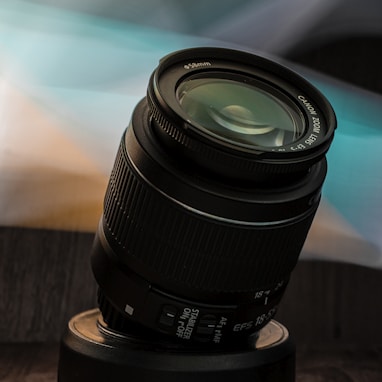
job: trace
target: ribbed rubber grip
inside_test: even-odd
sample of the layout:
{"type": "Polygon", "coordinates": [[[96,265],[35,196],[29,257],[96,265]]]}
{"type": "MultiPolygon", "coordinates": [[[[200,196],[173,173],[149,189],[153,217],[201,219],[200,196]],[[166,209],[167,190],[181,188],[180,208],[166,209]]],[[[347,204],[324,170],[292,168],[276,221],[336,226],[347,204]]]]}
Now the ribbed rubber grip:
{"type": "Polygon", "coordinates": [[[296,262],[312,220],[314,211],[301,220],[281,226],[265,227],[252,227],[225,223],[215,219],[210,219],[189,210],[161,194],[137,174],[130,163],[122,140],[111,176],[105,199],[104,214],[104,230],[110,245],[118,255],[121,261],[129,266],[137,262],[150,272],[156,274],[163,280],[174,282],[181,286],[214,292],[250,292],[275,283],[288,277],[296,262]]]}

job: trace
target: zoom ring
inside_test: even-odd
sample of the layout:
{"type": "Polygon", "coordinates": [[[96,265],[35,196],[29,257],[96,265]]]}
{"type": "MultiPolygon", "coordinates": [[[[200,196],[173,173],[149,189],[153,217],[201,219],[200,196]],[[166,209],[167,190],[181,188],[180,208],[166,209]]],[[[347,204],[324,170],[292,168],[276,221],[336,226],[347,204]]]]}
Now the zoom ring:
{"type": "Polygon", "coordinates": [[[256,227],[256,235],[250,226],[230,226],[216,220],[208,219],[178,206],[176,202],[163,196],[143,180],[133,169],[127,157],[125,147],[121,143],[106,193],[104,211],[104,228],[106,236],[121,257],[121,261],[134,270],[139,266],[139,273],[147,271],[159,277],[158,282],[170,281],[189,288],[214,292],[252,292],[262,287],[271,286],[287,278],[295,265],[315,211],[313,211],[297,222],[280,227],[256,227]]]}

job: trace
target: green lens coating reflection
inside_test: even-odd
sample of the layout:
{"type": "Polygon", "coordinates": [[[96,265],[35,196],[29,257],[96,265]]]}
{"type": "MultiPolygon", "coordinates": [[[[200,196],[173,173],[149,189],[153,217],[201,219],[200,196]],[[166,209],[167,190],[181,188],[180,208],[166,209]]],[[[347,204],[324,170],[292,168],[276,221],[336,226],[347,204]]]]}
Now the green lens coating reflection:
{"type": "Polygon", "coordinates": [[[247,83],[218,78],[195,78],[182,82],[177,89],[177,97],[182,108],[192,120],[198,124],[198,128],[203,130],[209,134],[232,143],[248,147],[260,146],[265,147],[279,147],[294,142],[303,134],[304,125],[296,122],[297,113],[288,105],[269,92],[247,83]]]}

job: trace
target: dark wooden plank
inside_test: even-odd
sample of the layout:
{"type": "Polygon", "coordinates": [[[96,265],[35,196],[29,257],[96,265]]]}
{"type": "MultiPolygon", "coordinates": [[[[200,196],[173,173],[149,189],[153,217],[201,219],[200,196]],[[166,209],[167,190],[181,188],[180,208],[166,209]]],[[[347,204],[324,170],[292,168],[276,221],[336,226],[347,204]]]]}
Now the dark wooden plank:
{"type": "Polygon", "coordinates": [[[58,344],[34,344],[0,344],[0,382],[52,382],[57,380],[58,344]]]}
{"type": "MultiPolygon", "coordinates": [[[[336,347],[320,346],[322,347],[300,347],[297,354],[297,371],[296,382],[382,382],[382,348],[374,347],[344,346],[336,347]]],[[[55,382],[57,373],[58,351],[58,344],[0,344],[0,382],[55,382]]]]}
{"type": "Polygon", "coordinates": [[[0,309],[2,320],[0,327],[0,341],[4,342],[29,341],[58,341],[68,319],[75,313],[95,306],[96,285],[91,272],[89,259],[91,247],[94,235],[85,233],[11,228],[0,228],[0,309]]]}
{"type": "Polygon", "coordinates": [[[340,346],[309,346],[300,347],[297,353],[297,375],[296,382],[373,382],[382,381],[382,347],[372,346],[363,348],[358,345],[352,345],[340,346]]]}
{"type": "Polygon", "coordinates": [[[380,322],[382,315],[382,306],[380,299],[382,292],[382,271],[349,264],[318,262],[311,261],[309,262],[300,262],[293,273],[291,280],[276,319],[285,324],[290,331],[292,336],[300,343],[317,345],[318,343],[327,344],[332,342],[339,343],[351,343],[367,345],[374,344],[382,344],[382,326],[380,322]]]}

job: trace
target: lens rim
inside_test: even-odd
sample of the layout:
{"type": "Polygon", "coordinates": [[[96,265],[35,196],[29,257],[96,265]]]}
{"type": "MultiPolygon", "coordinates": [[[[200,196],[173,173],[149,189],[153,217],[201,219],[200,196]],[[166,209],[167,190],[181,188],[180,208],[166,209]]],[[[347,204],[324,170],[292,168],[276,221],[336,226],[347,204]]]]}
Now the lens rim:
{"type": "Polygon", "coordinates": [[[245,143],[241,143],[239,140],[231,139],[224,135],[220,135],[212,131],[207,127],[203,126],[195,119],[190,116],[187,110],[183,107],[183,103],[180,101],[179,92],[182,86],[191,81],[200,80],[212,80],[216,79],[226,81],[230,81],[236,84],[241,84],[263,93],[276,104],[283,109],[295,126],[295,129],[303,132],[298,135],[300,136],[304,134],[305,126],[305,122],[304,117],[299,108],[298,109],[292,100],[273,86],[257,79],[253,77],[232,73],[228,73],[220,71],[209,71],[194,74],[186,77],[179,82],[177,86],[177,97],[181,106],[181,111],[177,111],[182,115],[184,119],[190,118],[190,121],[193,127],[200,130],[202,134],[205,133],[209,136],[211,136],[224,144],[226,142],[232,145],[246,148],[250,150],[258,150],[258,147],[263,147],[266,149],[279,147],[284,145],[274,146],[262,146],[245,143]]]}
{"type": "Polygon", "coordinates": [[[147,96],[151,111],[152,125],[159,139],[165,147],[202,168],[214,173],[235,179],[265,183],[296,172],[305,172],[325,155],[333,138],[336,125],[336,117],[330,104],[320,92],[302,77],[280,64],[250,53],[228,49],[207,47],[188,49],[176,52],[164,58],[152,75],[148,88],[147,96]],[[293,104],[303,117],[306,128],[304,134],[296,141],[288,145],[277,147],[244,147],[218,139],[204,132],[196,126],[182,108],[176,96],[176,91],[180,83],[194,76],[209,76],[214,72],[225,78],[235,78],[240,75],[251,78],[275,89],[293,104]]]}

